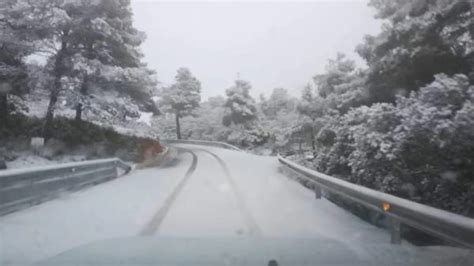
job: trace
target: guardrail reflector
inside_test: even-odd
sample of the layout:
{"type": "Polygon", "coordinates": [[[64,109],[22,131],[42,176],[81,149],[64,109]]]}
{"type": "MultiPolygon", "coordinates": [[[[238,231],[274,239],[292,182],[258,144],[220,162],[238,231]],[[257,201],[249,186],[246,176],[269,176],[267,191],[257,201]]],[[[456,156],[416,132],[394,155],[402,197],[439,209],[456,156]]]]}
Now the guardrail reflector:
{"type": "Polygon", "coordinates": [[[382,205],[384,211],[387,212],[390,210],[391,206],[389,203],[385,203],[385,201],[382,205]]]}

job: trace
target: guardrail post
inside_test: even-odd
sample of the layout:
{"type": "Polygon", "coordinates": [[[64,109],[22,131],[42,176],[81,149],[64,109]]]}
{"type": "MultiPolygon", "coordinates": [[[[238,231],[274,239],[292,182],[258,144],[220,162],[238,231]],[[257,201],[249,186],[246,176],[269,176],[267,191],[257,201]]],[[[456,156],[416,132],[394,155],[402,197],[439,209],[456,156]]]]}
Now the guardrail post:
{"type": "Polygon", "coordinates": [[[390,223],[391,239],[391,243],[394,244],[401,244],[401,225],[400,221],[399,221],[394,218],[390,217],[390,223]]]}
{"type": "Polygon", "coordinates": [[[317,199],[321,199],[322,197],[322,191],[320,186],[315,185],[314,187],[315,197],[317,199]]]}

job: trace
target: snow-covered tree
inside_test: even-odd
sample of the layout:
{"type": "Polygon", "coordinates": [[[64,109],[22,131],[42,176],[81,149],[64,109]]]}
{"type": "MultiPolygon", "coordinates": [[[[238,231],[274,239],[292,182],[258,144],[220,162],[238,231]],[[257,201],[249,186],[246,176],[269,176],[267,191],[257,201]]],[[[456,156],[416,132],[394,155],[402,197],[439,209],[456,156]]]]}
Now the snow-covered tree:
{"type": "Polygon", "coordinates": [[[257,112],[256,103],[249,93],[251,86],[249,82],[242,80],[236,80],[234,86],[226,90],[226,94],[227,98],[225,104],[225,113],[223,119],[223,123],[226,127],[232,124],[246,124],[253,121],[257,119],[257,112]]]}
{"type": "Polygon", "coordinates": [[[74,76],[81,81],[76,88],[79,100],[76,104],[76,119],[81,120],[82,106],[87,103],[90,86],[106,89],[117,89],[123,97],[129,96],[141,105],[153,106],[150,102],[151,93],[149,88],[155,88],[156,82],[150,77],[155,73],[147,69],[145,65],[141,62],[142,54],[139,50],[139,46],[145,38],[145,34],[136,30],[132,23],[132,14],[129,0],[117,1],[103,0],[93,4],[86,2],[80,7],[82,11],[82,27],[71,33],[71,37],[75,52],[74,60],[71,62],[74,76]]]}
{"type": "Polygon", "coordinates": [[[272,152],[276,152],[288,145],[291,144],[291,133],[298,124],[300,122],[299,115],[296,109],[297,101],[295,97],[290,96],[287,90],[283,88],[274,88],[268,99],[262,94],[258,103],[259,115],[259,121],[262,127],[266,129],[271,134],[271,138],[269,142],[270,148],[272,152]]]}
{"type": "MultiPolygon", "coordinates": [[[[6,18],[7,23],[18,29],[28,29],[28,36],[34,36],[36,52],[48,56],[48,62],[46,66],[52,78],[50,86],[50,97],[45,120],[44,134],[47,138],[49,132],[57,102],[61,92],[68,88],[76,88],[80,95],[86,95],[89,85],[93,83],[96,76],[101,74],[102,66],[118,66],[124,68],[132,68],[143,67],[140,61],[141,55],[138,47],[144,38],[144,34],[132,27],[132,14],[129,0],[101,0],[97,1],[83,0],[51,0],[15,0],[13,4],[7,6],[10,16],[6,18]]],[[[80,103],[77,104],[78,119],[81,112],[80,103]]]]}
{"type": "Polygon", "coordinates": [[[242,80],[236,80],[234,86],[226,90],[226,95],[227,97],[224,106],[224,115],[221,123],[226,127],[226,129],[222,138],[226,141],[245,148],[251,148],[262,145],[267,142],[270,137],[270,133],[262,127],[258,120],[257,105],[255,101],[249,93],[251,86],[249,82],[242,80]]]}
{"type": "Polygon", "coordinates": [[[345,55],[341,53],[338,53],[335,59],[330,59],[326,66],[326,70],[324,74],[317,75],[313,78],[315,83],[317,86],[319,95],[325,98],[330,94],[336,92],[337,86],[348,82],[355,70],[355,63],[353,60],[347,59],[345,55]]]}
{"type": "Polygon", "coordinates": [[[303,136],[306,135],[310,142],[314,153],[316,149],[315,140],[316,135],[320,129],[317,125],[316,121],[321,118],[322,118],[325,113],[325,108],[324,103],[322,98],[318,96],[313,88],[309,84],[303,89],[300,101],[297,106],[298,113],[303,116],[298,127],[294,128],[298,133],[297,135],[303,136]]]}
{"type": "Polygon", "coordinates": [[[321,103],[327,108],[326,113],[330,112],[342,114],[348,112],[351,108],[360,106],[369,103],[369,99],[368,92],[365,85],[367,77],[366,72],[355,68],[355,61],[348,59],[343,53],[338,53],[336,58],[328,60],[324,74],[319,74],[313,77],[313,80],[316,86],[318,95],[323,98],[321,103]]]}
{"type": "Polygon", "coordinates": [[[297,107],[298,112],[303,115],[308,117],[309,119],[314,120],[319,117],[321,117],[324,113],[324,107],[322,101],[322,99],[316,95],[315,91],[310,85],[306,85],[308,86],[305,86],[302,92],[300,101],[297,107]]]}
{"type": "MultiPolygon", "coordinates": [[[[114,99],[120,102],[122,98],[129,98],[128,105],[133,105],[140,110],[148,112],[159,113],[151,97],[156,89],[157,82],[155,78],[155,72],[150,70],[146,66],[134,67],[111,66],[97,62],[96,68],[92,71],[79,78],[76,78],[77,83],[64,93],[67,97],[68,104],[69,108],[74,108],[76,112],[75,119],[81,121],[83,109],[89,110],[93,104],[105,100],[109,101],[109,99],[100,99],[105,95],[112,95],[111,92],[116,92],[114,99]]],[[[130,107],[125,105],[121,107],[125,109],[130,107]]],[[[89,67],[95,67],[90,65],[91,61],[88,61],[89,67]]]]}
{"type": "Polygon", "coordinates": [[[279,112],[290,112],[295,111],[296,101],[294,98],[289,95],[287,90],[283,88],[274,88],[268,100],[261,96],[259,104],[261,110],[266,117],[273,118],[277,116],[279,112]]]}
{"type": "Polygon", "coordinates": [[[195,109],[195,116],[190,116],[186,117],[181,120],[181,124],[183,129],[182,134],[185,138],[196,139],[219,141],[225,141],[222,137],[223,132],[225,129],[221,122],[223,116],[224,110],[224,106],[225,99],[221,96],[214,97],[210,97],[208,100],[201,103],[199,108],[195,109]]]}
{"type": "Polygon", "coordinates": [[[471,83],[474,79],[474,63],[473,59],[474,44],[474,25],[472,1],[468,0],[425,0],[411,1],[371,0],[370,5],[376,8],[377,17],[386,20],[382,32],[376,36],[367,36],[364,43],[357,48],[358,53],[366,60],[369,68],[367,85],[373,102],[384,101],[394,102],[396,95],[403,94],[407,95],[410,91],[418,89],[434,80],[434,75],[440,73],[452,74],[461,73],[471,76],[471,83]]]}
{"type": "Polygon", "coordinates": [[[326,126],[318,136],[318,141],[327,141],[327,144],[319,147],[316,158],[313,162],[313,167],[326,173],[340,177],[352,182],[438,207],[470,216],[474,215],[472,207],[474,201],[472,172],[474,165],[470,159],[473,155],[474,126],[474,86],[470,85],[467,76],[461,74],[450,76],[441,74],[436,76],[433,82],[406,97],[400,95],[394,104],[386,103],[377,103],[370,106],[362,106],[351,110],[344,115],[328,121],[326,126]]]}
{"type": "Polygon", "coordinates": [[[23,20],[17,11],[9,7],[17,4],[17,0],[5,0],[0,3],[0,126],[4,126],[8,119],[11,108],[8,100],[10,95],[21,95],[28,91],[28,84],[27,66],[23,60],[27,55],[32,54],[33,48],[29,41],[34,40],[34,36],[28,36],[28,30],[17,26],[23,20]]]}
{"type": "Polygon", "coordinates": [[[181,139],[180,119],[191,114],[200,105],[201,97],[200,93],[201,91],[201,85],[198,79],[193,76],[189,69],[185,68],[181,68],[177,70],[177,74],[175,77],[175,83],[169,87],[163,89],[160,102],[164,107],[166,112],[173,113],[175,117],[177,139],[181,139]]]}

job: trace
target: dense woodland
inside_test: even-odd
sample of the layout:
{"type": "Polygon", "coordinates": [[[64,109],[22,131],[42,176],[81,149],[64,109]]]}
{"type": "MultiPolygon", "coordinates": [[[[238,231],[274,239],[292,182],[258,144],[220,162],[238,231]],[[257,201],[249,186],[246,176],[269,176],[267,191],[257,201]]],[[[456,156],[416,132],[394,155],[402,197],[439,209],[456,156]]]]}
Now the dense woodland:
{"type": "Polygon", "coordinates": [[[468,216],[474,217],[474,9],[470,0],[372,0],[369,5],[376,10],[377,18],[384,21],[382,32],[376,36],[366,36],[354,50],[366,61],[366,67],[359,68],[353,60],[340,53],[328,62],[324,73],[316,73],[299,97],[294,97],[284,88],[274,88],[272,94],[253,99],[251,81],[241,80],[230,81],[224,95],[201,100],[201,81],[186,67],[178,69],[174,84],[163,87],[143,61],[140,46],[146,35],[135,28],[129,0],[73,0],[5,0],[0,3],[0,117],[2,138],[11,137],[18,114],[41,117],[44,126],[30,134],[49,138],[54,135],[52,126],[56,115],[79,121],[83,120],[110,127],[125,134],[138,134],[151,137],[214,140],[225,141],[255,152],[268,154],[285,153],[306,166],[351,182],[468,216]],[[152,115],[151,124],[141,123],[144,113],[152,115]]]}

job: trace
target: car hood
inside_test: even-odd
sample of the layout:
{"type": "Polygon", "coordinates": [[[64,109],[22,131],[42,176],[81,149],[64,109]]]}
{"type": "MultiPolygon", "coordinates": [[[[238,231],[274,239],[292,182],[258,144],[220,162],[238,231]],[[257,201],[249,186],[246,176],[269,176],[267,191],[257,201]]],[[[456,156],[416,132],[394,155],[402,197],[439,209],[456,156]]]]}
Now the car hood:
{"type": "Polygon", "coordinates": [[[85,245],[65,252],[35,264],[44,266],[57,265],[89,265],[172,265],[239,266],[268,265],[270,260],[274,260],[280,265],[431,265],[472,265],[474,261],[474,254],[472,250],[444,247],[416,247],[409,245],[404,245],[351,243],[329,239],[241,238],[208,238],[204,239],[188,238],[142,237],[133,237],[107,240],[85,245]]]}

